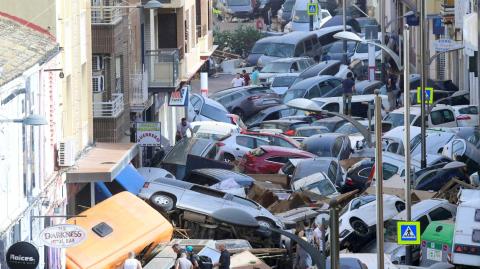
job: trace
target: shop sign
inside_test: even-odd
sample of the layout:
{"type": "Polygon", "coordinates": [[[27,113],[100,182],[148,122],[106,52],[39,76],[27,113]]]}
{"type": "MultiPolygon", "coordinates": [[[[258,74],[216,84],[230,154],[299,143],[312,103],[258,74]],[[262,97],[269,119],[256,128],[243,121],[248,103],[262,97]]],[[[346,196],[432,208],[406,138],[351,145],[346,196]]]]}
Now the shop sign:
{"type": "Polygon", "coordinates": [[[143,146],[161,146],[161,126],[160,122],[137,122],[136,125],[136,141],[138,145],[143,146]]]}
{"type": "Polygon", "coordinates": [[[34,269],[38,266],[39,262],[39,255],[38,251],[35,246],[27,242],[20,241],[14,244],[8,249],[6,256],[6,260],[7,264],[10,269],[34,269]]]}
{"type": "Polygon", "coordinates": [[[79,244],[83,242],[86,238],[86,234],[85,230],[81,227],[76,225],[65,224],[61,224],[45,228],[40,234],[39,238],[45,245],[50,247],[57,248],[68,248],[79,244]]]}
{"type": "Polygon", "coordinates": [[[187,99],[189,91],[189,87],[188,86],[184,86],[186,87],[183,87],[170,93],[169,104],[169,106],[187,106],[187,99]]]}

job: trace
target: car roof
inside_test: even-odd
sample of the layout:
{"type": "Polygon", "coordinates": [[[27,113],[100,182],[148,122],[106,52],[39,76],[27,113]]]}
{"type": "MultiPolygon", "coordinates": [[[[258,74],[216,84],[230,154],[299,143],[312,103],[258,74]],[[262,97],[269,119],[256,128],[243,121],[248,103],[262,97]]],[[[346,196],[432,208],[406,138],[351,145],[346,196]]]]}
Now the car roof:
{"type": "Polygon", "coordinates": [[[316,37],[316,36],[314,33],[310,32],[299,31],[295,31],[282,35],[283,36],[278,36],[278,38],[275,43],[293,44],[297,44],[300,41],[307,38],[316,37]]]}
{"type": "Polygon", "coordinates": [[[313,154],[300,149],[294,148],[290,148],[278,146],[265,145],[263,146],[259,146],[266,152],[281,152],[287,154],[304,154],[302,155],[314,157],[315,155],[313,154]]]}
{"type": "Polygon", "coordinates": [[[299,89],[297,88],[304,89],[308,89],[314,85],[318,84],[320,82],[325,81],[331,79],[338,79],[333,76],[327,75],[321,75],[323,76],[318,76],[310,77],[298,82],[291,86],[291,89],[299,89]]]}
{"type": "Polygon", "coordinates": [[[254,179],[244,174],[238,173],[237,172],[225,169],[213,168],[202,168],[200,169],[196,169],[192,171],[191,172],[191,173],[200,174],[218,179],[223,181],[232,178],[237,179],[241,179],[247,181],[254,181],[254,179]]]}
{"type": "Polygon", "coordinates": [[[303,141],[304,144],[311,143],[318,143],[319,139],[320,140],[322,145],[330,147],[331,142],[332,143],[339,137],[345,136],[344,134],[336,133],[326,133],[324,134],[318,134],[305,138],[303,141]]]}
{"type": "MultiPolygon", "coordinates": [[[[419,105],[414,105],[410,106],[410,114],[413,115],[420,115],[421,111],[421,106],[419,105]]],[[[441,109],[452,109],[451,106],[446,105],[442,104],[438,104],[434,106],[431,111],[435,111],[441,109]]],[[[404,108],[399,108],[397,109],[396,109],[389,113],[397,113],[404,114],[404,108]]]]}
{"type": "MultiPolygon", "coordinates": [[[[412,220],[418,218],[422,215],[423,215],[429,211],[433,208],[439,206],[443,204],[449,204],[448,201],[441,199],[425,199],[413,205],[411,211],[412,216],[412,220]]],[[[406,209],[395,216],[393,219],[398,220],[402,219],[406,219],[406,209]]]]}
{"type": "Polygon", "coordinates": [[[308,68],[301,73],[300,73],[299,77],[302,78],[317,76],[319,72],[331,66],[341,64],[341,62],[337,60],[330,60],[326,61],[323,61],[319,63],[308,68]]]}
{"type": "MultiPolygon", "coordinates": [[[[335,26],[331,26],[319,29],[320,30],[313,31],[313,33],[314,33],[319,37],[323,35],[328,34],[335,31],[343,31],[343,25],[333,25],[335,26]]],[[[351,26],[347,25],[347,31],[351,30],[351,26]]]]}
{"type": "Polygon", "coordinates": [[[265,37],[260,39],[256,41],[256,43],[260,43],[275,42],[277,39],[278,41],[279,36],[267,36],[269,37],[265,37]]]}
{"type": "Polygon", "coordinates": [[[247,86],[239,87],[229,88],[222,90],[216,92],[209,96],[211,98],[217,98],[222,97],[225,95],[237,92],[246,91],[250,90],[251,89],[268,89],[267,87],[254,85],[249,85],[251,86],[247,86]]]}
{"type": "Polygon", "coordinates": [[[227,113],[229,113],[228,112],[225,107],[218,102],[210,98],[202,96],[198,94],[193,94],[199,97],[203,100],[204,100],[204,104],[206,104],[214,107],[224,111],[227,113]]]}
{"type": "Polygon", "coordinates": [[[372,85],[382,85],[384,84],[380,81],[374,80],[364,80],[360,81],[357,81],[355,84],[355,89],[361,91],[367,87],[370,87],[372,85]]]}

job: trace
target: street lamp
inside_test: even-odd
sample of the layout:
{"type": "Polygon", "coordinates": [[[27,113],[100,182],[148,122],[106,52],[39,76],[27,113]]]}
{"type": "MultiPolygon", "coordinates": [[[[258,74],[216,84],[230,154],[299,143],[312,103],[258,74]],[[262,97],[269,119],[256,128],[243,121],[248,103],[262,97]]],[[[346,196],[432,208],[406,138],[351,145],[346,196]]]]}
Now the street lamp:
{"type": "Polygon", "coordinates": [[[21,123],[25,125],[32,126],[38,126],[47,125],[48,123],[46,119],[42,116],[33,114],[31,115],[24,117],[26,118],[18,119],[0,119],[0,123],[10,122],[17,123],[21,123]]]}
{"type": "Polygon", "coordinates": [[[355,33],[346,31],[335,33],[333,37],[337,39],[362,43],[369,44],[379,47],[384,51],[393,59],[399,70],[402,70],[403,68],[401,61],[399,57],[396,53],[386,46],[382,44],[379,44],[375,42],[363,39],[355,33]]]}

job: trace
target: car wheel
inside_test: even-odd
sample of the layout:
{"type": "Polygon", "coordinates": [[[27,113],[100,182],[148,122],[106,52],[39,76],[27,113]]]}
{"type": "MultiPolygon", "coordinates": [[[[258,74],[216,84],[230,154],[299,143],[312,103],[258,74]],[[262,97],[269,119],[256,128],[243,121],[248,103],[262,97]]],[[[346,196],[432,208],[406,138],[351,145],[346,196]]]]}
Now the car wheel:
{"type": "Polygon", "coordinates": [[[351,220],[350,223],[355,233],[356,233],[360,236],[364,236],[368,235],[369,231],[368,225],[365,224],[362,220],[355,218],[351,220]]]}
{"type": "Polygon", "coordinates": [[[235,157],[232,155],[228,153],[224,153],[223,157],[223,161],[227,163],[233,163],[235,161],[235,157]]]}
{"type": "Polygon", "coordinates": [[[237,108],[233,110],[233,114],[235,114],[239,116],[239,118],[243,119],[244,117],[244,113],[241,109],[237,108]]]}
{"type": "Polygon", "coordinates": [[[396,201],[395,206],[398,212],[400,212],[404,210],[405,210],[405,204],[402,202],[397,202],[396,201]]]}
{"type": "Polygon", "coordinates": [[[174,199],[170,196],[165,194],[154,194],[150,199],[154,206],[166,212],[173,210],[175,205],[174,203],[174,199]]]}

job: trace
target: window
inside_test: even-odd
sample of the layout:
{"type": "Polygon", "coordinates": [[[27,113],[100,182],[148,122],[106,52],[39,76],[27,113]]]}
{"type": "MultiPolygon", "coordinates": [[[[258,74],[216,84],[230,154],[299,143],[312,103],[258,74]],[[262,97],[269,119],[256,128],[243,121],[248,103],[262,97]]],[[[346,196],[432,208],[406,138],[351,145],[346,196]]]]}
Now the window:
{"type": "Polygon", "coordinates": [[[384,180],[388,179],[395,175],[398,172],[399,168],[395,166],[388,163],[383,163],[383,176],[384,180]]]}
{"type": "Polygon", "coordinates": [[[190,99],[190,103],[191,103],[195,110],[200,110],[201,106],[201,100],[198,96],[194,95],[192,95],[190,99]]]}
{"type": "Polygon", "coordinates": [[[433,125],[437,125],[455,121],[454,115],[452,111],[448,110],[439,110],[431,112],[430,117],[431,117],[431,121],[433,125]]]}
{"type": "Polygon", "coordinates": [[[320,94],[322,94],[319,96],[323,96],[326,95],[329,91],[333,89],[331,85],[329,83],[325,82],[321,82],[319,85],[320,90],[320,94]]]}
{"type": "Polygon", "coordinates": [[[294,146],[285,140],[277,137],[273,137],[273,142],[272,144],[276,146],[279,146],[289,148],[293,148],[294,146]]]}
{"type": "Polygon", "coordinates": [[[210,186],[215,184],[218,183],[218,180],[215,180],[201,175],[195,174],[194,176],[189,178],[185,179],[185,181],[196,184],[204,186],[210,186]]]}
{"type": "Polygon", "coordinates": [[[340,67],[341,66],[336,64],[331,66],[330,66],[321,71],[319,75],[332,75],[332,76],[338,73],[340,67]]]}
{"type": "Polygon", "coordinates": [[[393,142],[391,143],[390,143],[387,147],[386,151],[388,152],[397,153],[399,145],[399,143],[397,142],[393,142]]]}
{"type": "Polygon", "coordinates": [[[202,108],[201,114],[204,116],[209,118],[215,121],[230,123],[231,122],[230,118],[225,114],[228,114],[224,111],[218,108],[208,105],[204,105],[202,108]]]}
{"type": "Polygon", "coordinates": [[[300,67],[300,71],[301,69],[302,71],[306,69],[310,66],[306,61],[299,61],[298,63],[300,67]]]}
{"type": "Polygon", "coordinates": [[[280,118],[279,113],[280,112],[274,112],[270,114],[266,117],[265,117],[264,121],[273,120],[279,119],[280,118]]]}
{"type": "Polygon", "coordinates": [[[247,206],[254,208],[258,208],[257,204],[251,201],[240,197],[234,196],[232,198],[232,202],[234,202],[247,206]]]}
{"type": "Polygon", "coordinates": [[[480,209],[476,209],[475,212],[475,220],[476,222],[480,222],[480,209]]]}
{"type": "Polygon", "coordinates": [[[307,40],[304,42],[305,46],[305,50],[308,52],[312,50],[313,46],[312,42],[311,40],[307,40]]]}
{"type": "Polygon", "coordinates": [[[359,171],[358,174],[361,177],[368,178],[370,176],[371,170],[373,168],[369,167],[371,168],[365,168],[359,171]]]}
{"type": "Polygon", "coordinates": [[[335,141],[335,142],[332,149],[332,157],[337,157],[339,154],[341,150],[342,146],[342,140],[341,138],[337,138],[335,141]]]}
{"type": "Polygon", "coordinates": [[[261,139],[255,139],[256,143],[256,147],[267,145],[269,145],[269,142],[265,140],[261,139]]]}
{"type": "Polygon", "coordinates": [[[420,127],[421,127],[421,117],[418,117],[413,124],[413,126],[420,127]]]}
{"type": "Polygon", "coordinates": [[[197,185],[193,185],[190,190],[195,192],[204,194],[210,196],[219,198],[223,198],[225,194],[224,193],[210,188],[204,187],[197,185]]]}
{"type": "Polygon", "coordinates": [[[315,85],[315,86],[310,89],[305,96],[306,99],[309,99],[316,98],[321,96],[321,93],[319,87],[315,85]]]}
{"type": "Polygon", "coordinates": [[[426,215],[423,216],[419,219],[418,220],[420,223],[420,234],[423,234],[424,230],[426,229],[429,224],[429,221],[426,215]]]}
{"type": "Polygon", "coordinates": [[[236,142],[238,145],[252,149],[255,148],[255,142],[253,138],[245,136],[237,136],[236,138],[236,142]]]}
{"type": "MultiPolygon", "coordinates": [[[[305,52],[303,43],[301,43],[297,45],[295,49],[294,56],[294,57],[298,57],[303,55],[305,52]]],[[[288,56],[286,57],[291,57],[289,56],[288,56]]]]}
{"type": "Polygon", "coordinates": [[[343,83],[339,80],[333,79],[335,80],[329,80],[329,83],[333,86],[331,87],[337,88],[335,87],[340,87],[342,84],[343,83]]]}
{"type": "Polygon", "coordinates": [[[480,243],[480,230],[476,229],[474,229],[472,233],[472,241],[478,243],[480,243]]]}
{"type": "Polygon", "coordinates": [[[272,158],[268,158],[267,161],[273,162],[280,163],[284,164],[288,162],[289,158],[287,157],[270,157],[272,158]]]}
{"type": "Polygon", "coordinates": [[[337,175],[337,172],[338,168],[336,163],[335,162],[331,162],[331,163],[328,170],[328,177],[330,178],[331,182],[335,184],[337,175]]]}
{"type": "Polygon", "coordinates": [[[431,212],[429,214],[431,221],[445,220],[449,219],[453,217],[450,211],[447,210],[442,207],[439,207],[437,208],[431,212]]]}
{"type": "Polygon", "coordinates": [[[469,114],[476,115],[478,114],[478,110],[477,107],[473,106],[468,106],[470,107],[467,107],[459,109],[459,113],[462,114],[469,114]]]}
{"type": "Polygon", "coordinates": [[[298,64],[295,62],[293,63],[292,63],[290,71],[293,72],[298,72],[299,70],[298,64]]]}
{"type": "Polygon", "coordinates": [[[332,103],[325,105],[323,108],[323,110],[326,110],[332,112],[339,112],[339,105],[340,107],[339,103],[332,103]]]}

